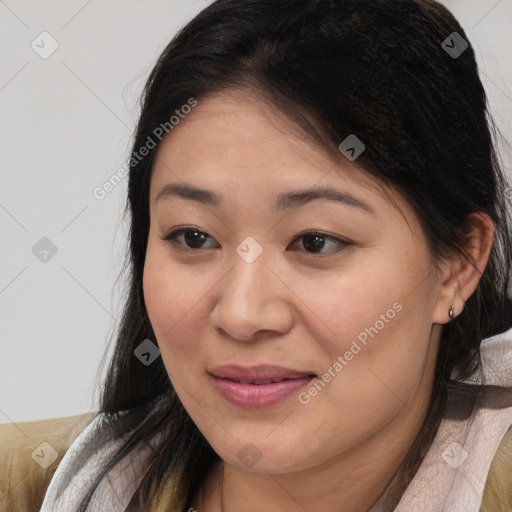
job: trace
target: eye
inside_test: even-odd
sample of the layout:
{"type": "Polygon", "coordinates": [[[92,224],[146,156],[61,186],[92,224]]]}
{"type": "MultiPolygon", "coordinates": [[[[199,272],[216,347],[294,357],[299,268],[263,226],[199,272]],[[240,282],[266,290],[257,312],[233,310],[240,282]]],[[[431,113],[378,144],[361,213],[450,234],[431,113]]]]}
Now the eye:
{"type": "MultiPolygon", "coordinates": [[[[299,234],[292,242],[289,247],[292,246],[302,239],[302,247],[311,254],[323,256],[327,252],[331,252],[340,250],[352,244],[333,236],[319,232],[311,231],[299,234]],[[329,244],[334,245],[333,249],[322,252],[329,244]]],[[[161,239],[169,242],[169,244],[179,249],[188,250],[196,250],[214,247],[216,245],[206,246],[204,244],[208,239],[215,240],[206,233],[192,226],[174,229],[161,239]]]]}
{"type": "Polygon", "coordinates": [[[176,246],[181,249],[201,249],[205,248],[203,245],[206,240],[211,237],[204,232],[194,227],[186,227],[173,230],[164,237],[163,240],[168,241],[170,245],[176,246]],[[186,246],[183,246],[183,242],[185,242],[186,246]]]}
{"type": "Polygon", "coordinates": [[[294,239],[291,245],[302,239],[302,247],[306,249],[306,252],[310,252],[310,254],[319,255],[322,257],[326,252],[336,252],[350,245],[350,243],[333,236],[319,232],[311,231],[309,232],[301,233],[294,239]],[[334,244],[334,248],[323,253],[321,252],[324,248],[329,246],[329,244],[334,244]]]}

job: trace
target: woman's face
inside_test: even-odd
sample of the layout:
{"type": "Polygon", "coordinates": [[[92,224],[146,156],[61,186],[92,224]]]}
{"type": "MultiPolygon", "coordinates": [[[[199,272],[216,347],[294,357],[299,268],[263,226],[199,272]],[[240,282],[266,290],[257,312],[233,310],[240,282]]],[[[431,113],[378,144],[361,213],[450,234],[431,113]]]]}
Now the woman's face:
{"type": "Polygon", "coordinates": [[[437,344],[445,306],[440,304],[440,292],[420,225],[409,204],[394,191],[387,189],[393,200],[381,192],[385,189],[341,153],[336,163],[267,104],[253,96],[218,93],[200,101],[197,107],[175,127],[157,151],[150,189],[150,228],[144,272],[144,294],[149,317],[170,379],[188,413],[216,452],[228,463],[239,468],[278,473],[309,469],[350,451],[412,439],[420,425],[430,395],[437,344]],[[275,377],[289,375],[288,384],[238,384],[211,376],[220,366],[229,364],[250,368],[261,365],[279,366],[275,377]],[[207,190],[209,195],[172,192],[156,197],[169,184],[207,190]],[[296,194],[321,188],[331,190],[330,198],[296,194]],[[173,229],[188,229],[171,240],[163,240],[173,229]],[[292,371],[317,378],[295,379],[292,371]]]}

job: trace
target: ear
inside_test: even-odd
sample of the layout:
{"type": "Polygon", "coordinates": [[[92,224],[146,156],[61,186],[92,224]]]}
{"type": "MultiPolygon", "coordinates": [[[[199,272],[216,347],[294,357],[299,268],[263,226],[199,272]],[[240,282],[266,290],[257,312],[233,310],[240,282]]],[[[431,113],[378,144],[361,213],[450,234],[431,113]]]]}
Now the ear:
{"type": "Polygon", "coordinates": [[[440,281],[440,287],[437,304],[434,313],[433,323],[444,324],[450,322],[449,311],[452,305],[454,306],[454,316],[458,316],[462,311],[466,301],[470,298],[476,288],[488,261],[494,237],[494,226],[490,217],[486,214],[479,212],[470,215],[468,219],[470,229],[463,247],[465,255],[454,251],[446,259],[441,266],[440,281]]]}

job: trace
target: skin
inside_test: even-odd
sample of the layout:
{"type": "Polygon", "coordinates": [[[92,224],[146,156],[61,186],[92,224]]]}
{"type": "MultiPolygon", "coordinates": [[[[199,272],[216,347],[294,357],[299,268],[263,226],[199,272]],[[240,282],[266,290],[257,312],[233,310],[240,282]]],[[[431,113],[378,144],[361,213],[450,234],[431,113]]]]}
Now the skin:
{"type": "Polygon", "coordinates": [[[474,233],[467,248],[477,267],[454,253],[435,270],[418,220],[408,202],[393,189],[386,189],[340,153],[336,160],[304,135],[294,124],[261,98],[242,91],[207,96],[161,143],[153,166],[150,191],[150,227],[143,283],[146,306],[169,377],[189,415],[222,460],[208,474],[191,505],[198,511],[251,512],[321,510],[327,512],[368,510],[381,495],[412,443],[425,416],[431,390],[438,343],[452,303],[457,316],[476,287],[489,255],[493,230],[491,219],[481,213],[473,216],[474,233]],[[398,301],[402,308],[306,406],[293,394],[277,405],[251,412],[231,405],[216,390],[207,371],[226,362],[244,365],[273,364],[322,376],[350,348],[352,341],[398,301]],[[315,186],[329,186],[362,199],[374,212],[329,200],[315,200],[290,211],[274,211],[273,202],[278,194],[315,186]],[[156,202],[157,193],[168,183],[185,183],[217,192],[222,198],[221,206],[210,206],[175,196],[156,202]],[[163,239],[173,227],[194,226],[208,235],[201,246],[201,239],[191,248],[181,236],[174,245],[163,239]],[[327,238],[318,256],[304,238],[292,241],[306,229],[351,242],[346,246],[327,238]],[[235,250],[248,235],[254,238],[264,250],[256,260],[248,264],[235,250]],[[262,457],[250,468],[236,454],[250,441],[262,457]]]}

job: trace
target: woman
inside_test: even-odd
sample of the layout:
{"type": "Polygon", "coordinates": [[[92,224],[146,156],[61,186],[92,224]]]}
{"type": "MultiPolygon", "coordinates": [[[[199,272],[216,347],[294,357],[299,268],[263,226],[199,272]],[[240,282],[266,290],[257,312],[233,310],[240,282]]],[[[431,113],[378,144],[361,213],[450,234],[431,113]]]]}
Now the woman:
{"type": "Polygon", "coordinates": [[[114,356],[104,385],[100,413],[70,448],[53,479],[41,510],[142,510],[250,512],[255,510],[434,511],[507,510],[512,484],[507,470],[512,432],[511,320],[507,292],[512,251],[504,181],[491,135],[485,95],[468,38],[450,12],[434,0],[217,0],[183,28],[162,53],[147,82],[130,162],[128,201],[130,216],[130,290],[114,356]]]}

